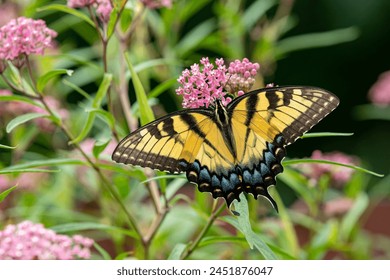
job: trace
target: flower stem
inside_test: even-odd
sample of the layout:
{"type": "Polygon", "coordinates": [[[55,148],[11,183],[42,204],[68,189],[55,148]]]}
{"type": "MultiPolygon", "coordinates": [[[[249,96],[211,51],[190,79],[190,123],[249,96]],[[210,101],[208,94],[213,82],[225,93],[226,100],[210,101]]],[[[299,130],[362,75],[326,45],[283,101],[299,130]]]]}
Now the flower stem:
{"type": "Polygon", "coordinates": [[[215,200],[212,212],[206,224],[203,228],[202,230],[191,244],[181,257],[181,259],[187,259],[194,251],[198,246],[200,242],[206,234],[216,219],[225,208],[227,204],[223,203],[218,207],[216,207],[217,203],[217,200],[215,200]]]}

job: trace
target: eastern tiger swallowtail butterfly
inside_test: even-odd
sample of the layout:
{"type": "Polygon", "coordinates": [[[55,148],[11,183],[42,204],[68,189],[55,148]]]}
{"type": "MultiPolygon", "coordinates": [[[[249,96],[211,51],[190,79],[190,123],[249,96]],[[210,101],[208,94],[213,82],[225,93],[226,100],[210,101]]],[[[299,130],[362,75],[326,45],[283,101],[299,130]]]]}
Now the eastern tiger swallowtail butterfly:
{"type": "Polygon", "coordinates": [[[294,142],[338,106],[339,100],[335,95],[321,88],[301,86],[288,86],[266,88],[255,90],[236,98],[225,107],[217,100],[214,105],[208,108],[188,109],[172,113],[148,124],[131,133],[120,142],[113,153],[112,159],[119,163],[136,165],[173,173],[186,172],[187,179],[191,182],[197,184],[200,192],[210,192],[214,198],[223,197],[229,207],[234,199],[240,201],[239,196],[241,192],[251,193],[256,199],[260,195],[266,197],[277,211],[277,205],[268,192],[268,187],[276,184],[275,177],[284,170],[281,163],[286,154],[286,146],[294,142]]]}

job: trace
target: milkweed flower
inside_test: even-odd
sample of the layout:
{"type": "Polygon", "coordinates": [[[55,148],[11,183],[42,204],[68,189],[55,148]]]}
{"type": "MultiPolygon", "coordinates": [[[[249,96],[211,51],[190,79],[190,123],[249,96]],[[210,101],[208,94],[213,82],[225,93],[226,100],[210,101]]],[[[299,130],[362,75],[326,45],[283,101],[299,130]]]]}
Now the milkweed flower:
{"type": "Polygon", "coordinates": [[[141,1],[144,5],[150,9],[157,9],[165,7],[167,8],[171,8],[172,4],[172,0],[141,0],[141,1]]]}
{"type": "Polygon", "coordinates": [[[178,80],[181,85],[175,92],[183,97],[182,107],[187,108],[191,108],[208,107],[217,100],[221,100],[222,104],[225,106],[232,101],[232,97],[241,95],[250,90],[254,82],[254,79],[260,66],[256,63],[251,63],[246,57],[242,61],[236,60],[230,63],[229,67],[226,66],[222,58],[215,60],[216,68],[207,57],[201,59],[200,64],[194,64],[188,69],[184,70],[178,80]]]}
{"type": "Polygon", "coordinates": [[[0,232],[0,260],[60,260],[83,259],[89,259],[91,254],[90,249],[94,242],[92,239],[84,237],[80,235],[68,236],[55,233],[53,230],[47,229],[41,224],[36,224],[29,221],[24,221],[16,225],[9,225],[0,232]]]}
{"type": "Polygon", "coordinates": [[[97,0],[68,0],[67,3],[68,6],[72,8],[80,8],[89,6],[97,2],[95,1],[97,0]]]}
{"type": "Polygon", "coordinates": [[[81,8],[85,7],[92,6],[96,9],[96,13],[102,22],[106,23],[109,21],[112,10],[113,9],[110,0],[68,0],[67,5],[72,8],[81,8]]]}
{"type": "Polygon", "coordinates": [[[43,54],[45,49],[53,46],[53,39],[57,36],[56,32],[48,28],[43,20],[36,20],[24,17],[20,17],[10,21],[10,22],[0,28],[0,60],[8,60],[13,62],[15,66],[20,67],[23,65],[24,57],[33,54],[43,54]]]}
{"type": "MultiPolygon", "coordinates": [[[[304,163],[299,165],[299,167],[303,174],[312,180],[313,183],[316,183],[319,179],[319,178],[325,174],[328,174],[335,185],[338,186],[342,185],[349,181],[354,172],[354,170],[350,168],[330,164],[316,163],[304,163]]],[[[358,164],[359,161],[356,157],[347,155],[343,153],[339,152],[322,153],[320,150],[314,150],[311,156],[311,159],[324,160],[345,164],[354,165],[358,164]]]]}
{"type": "Polygon", "coordinates": [[[380,106],[389,106],[390,104],[390,71],[389,71],[382,73],[378,78],[378,79],[375,83],[370,89],[368,95],[369,100],[373,103],[380,106]]]}

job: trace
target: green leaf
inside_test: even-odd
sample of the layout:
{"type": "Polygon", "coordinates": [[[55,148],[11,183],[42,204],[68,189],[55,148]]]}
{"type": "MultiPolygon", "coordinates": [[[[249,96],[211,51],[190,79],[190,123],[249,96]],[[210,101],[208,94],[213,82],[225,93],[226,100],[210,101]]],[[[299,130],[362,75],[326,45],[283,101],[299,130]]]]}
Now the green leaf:
{"type": "Polygon", "coordinates": [[[107,124],[110,128],[114,128],[115,126],[115,120],[112,114],[104,110],[99,108],[100,109],[89,108],[85,110],[88,113],[92,112],[96,112],[107,124]]]}
{"type": "Polygon", "coordinates": [[[328,164],[346,167],[349,168],[362,172],[364,172],[378,177],[382,177],[385,175],[377,173],[357,166],[340,163],[326,160],[308,159],[289,159],[291,160],[287,160],[283,161],[283,165],[287,166],[290,165],[304,163],[319,163],[328,164]]]}
{"type": "Polygon", "coordinates": [[[369,199],[366,193],[362,192],[360,194],[355,201],[352,207],[344,217],[341,223],[340,230],[341,230],[341,234],[344,240],[348,240],[348,239],[351,235],[352,231],[358,224],[359,219],[367,208],[369,204],[369,199]]]}
{"type": "Polygon", "coordinates": [[[44,159],[46,160],[27,161],[29,162],[14,165],[6,167],[7,168],[2,169],[2,171],[10,171],[27,169],[39,167],[59,166],[62,165],[89,165],[85,162],[77,159],[44,159]]]}
{"type": "Polygon", "coordinates": [[[154,120],[154,116],[153,112],[149,106],[147,96],[140,80],[130,61],[130,59],[128,53],[125,53],[125,57],[130,71],[131,72],[132,80],[134,87],[136,95],[137,100],[139,104],[140,115],[141,125],[144,125],[154,120]]]}
{"type": "Polygon", "coordinates": [[[0,144],[0,148],[5,149],[15,149],[16,147],[9,146],[0,144]]]}
{"type": "Polygon", "coordinates": [[[118,232],[132,237],[137,238],[137,234],[134,232],[129,230],[125,230],[121,228],[103,224],[88,222],[83,222],[79,223],[71,223],[59,225],[50,228],[53,230],[58,233],[75,232],[87,230],[108,230],[118,232]]]}
{"type": "Polygon", "coordinates": [[[60,75],[66,74],[66,75],[70,76],[72,75],[74,71],[73,70],[61,69],[57,69],[48,72],[41,76],[39,78],[37,81],[37,90],[40,92],[42,92],[48,82],[52,79],[60,75]]]}
{"type": "Polygon", "coordinates": [[[175,245],[168,258],[168,260],[180,260],[181,258],[181,256],[187,247],[187,245],[182,243],[179,243],[175,245]]]}
{"type": "Polygon", "coordinates": [[[215,19],[212,19],[204,21],[194,28],[183,37],[180,42],[176,45],[175,49],[178,57],[182,57],[184,56],[202,42],[206,37],[210,35],[215,28],[216,27],[216,23],[215,19]]]}
{"type": "Polygon", "coordinates": [[[38,169],[36,168],[27,169],[29,168],[25,169],[16,169],[8,170],[4,169],[0,170],[0,174],[8,174],[25,173],[52,173],[61,171],[59,170],[38,169]]]}
{"type": "Polygon", "coordinates": [[[112,259],[109,253],[102,247],[96,242],[94,242],[93,245],[95,249],[99,252],[102,257],[103,260],[110,260],[112,259]]]}
{"type": "Polygon", "coordinates": [[[92,100],[91,96],[85,91],[81,88],[75,84],[65,79],[63,79],[62,82],[66,85],[73,89],[74,91],[78,93],[86,99],[88,100],[92,100]]]}
{"type": "MultiPolygon", "coordinates": [[[[101,103],[107,92],[112,80],[112,74],[105,73],[96,95],[94,99],[93,98],[92,107],[93,109],[97,109],[100,107],[101,103]]],[[[72,141],[70,143],[72,144],[81,142],[89,133],[93,126],[95,119],[96,115],[96,111],[90,110],[88,114],[87,119],[83,128],[76,138],[72,141]]]]}
{"type": "Polygon", "coordinates": [[[37,107],[43,108],[41,104],[37,102],[30,98],[22,96],[16,95],[8,95],[10,96],[5,95],[4,96],[0,96],[0,101],[15,101],[29,104],[33,105],[37,107]]]}
{"type": "Polygon", "coordinates": [[[177,84],[177,80],[174,78],[167,80],[157,86],[152,90],[150,92],[148,95],[148,98],[155,98],[157,97],[164,92],[172,87],[177,84]]]}
{"type": "Polygon", "coordinates": [[[323,137],[327,137],[344,136],[351,136],[355,134],[353,133],[346,133],[328,132],[319,132],[317,133],[308,133],[304,134],[301,138],[308,138],[323,137]]]}
{"type": "Polygon", "coordinates": [[[26,123],[26,122],[34,119],[43,117],[47,117],[49,115],[42,113],[29,113],[27,114],[26,114],[18,116],[9,122],[7,126],[6,127],[6,132],[9,133],[15,128],[20,125],[26,123]]]}
{"type": "Polygon", "coordinates": [[[93,148],[93,154],[95,158],[99,158],[99,156],[104,150],[107,146],[110,143],[111,139],[106,140],[108,141],[102,142],[96,142],[93,148]]]}
{"type": "Polygon", "coordinates": [[[53,5],[48,5],[37,9],[37,11],[42,11],[51,10],[64,12],[75,16],[81,19],[89,24],[95,28],[96,28],[92,20],[85,14],[75,9],[69,7],[65,5],[55,4],[51,4],[53,5]]]}
{"type": "Polygon", "coordinates": [[[316,207],[316,201],[312,194],[308,188],[307,183],[307,179],[305,179],[303,175],[291,168],[285,168],[284,172],[279,175],[278,178],[279,179],[292,188],[295,192],[299,194],[299,197],[302,197],[310,209],[311,214],[312,213],[316,207]]]}
{"type": "Polygon", "coordinates": [[[0,193],[0,202],[2,202],[12,191],[16,189],[16,186],[14,186],[0,193]]]}
{"type": "Polygon", "coordinates": [[[357,106],[353,111],[353,115],[356,119],[361,120],[385,120],[389,121],[390,119],[390,108],[389,106],[385,107],[383,107],[371,104],[369,104],[365,105],[357,106]]]}
{"type": "Polygon", "coordinates": [[[265,259],[269,260],[273,260],[277,259],[276,255],[272,251],[262,239],[252,230],[249,218],[248,204],[245,196],[242,192],[240,195],[240,202],[236,201],[233,202],[235,209],[239,214],[236,218],[237,223],[231,224],[243,233],[251,249],[255,248],[263,255],[265,259]]]}
{"type": "Polygon", "coordinates": [[[276,1],[274,0],[257,0],[248,7],[245,11],[242,17],[243,24],[246,30],[246,31],[250,31],[253,26],[264,16],[267,11],[275,5],[276,5],[276,1]]]}
{"type": "Polygon", "coordinates": [[[352,41],[358,38],[359,32],[357,28],[353,27],[349,27],[347,28],[340,29],[324,32],[314,33],[308,34],[298,35],[286,38],[279,41],[276,47],[276,57],[282,57],[291,52],[305,49],[323,47],[330,46],[343,43],[352,41]]]}

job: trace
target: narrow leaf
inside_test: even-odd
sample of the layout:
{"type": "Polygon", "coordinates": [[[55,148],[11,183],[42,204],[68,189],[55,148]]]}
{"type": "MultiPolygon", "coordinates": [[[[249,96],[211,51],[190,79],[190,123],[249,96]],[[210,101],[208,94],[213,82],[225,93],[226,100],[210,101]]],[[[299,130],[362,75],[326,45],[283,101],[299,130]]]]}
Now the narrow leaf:
{"type": "Polygon", "coordinates": [[[46,160],[42,160],[30,161],[25,163],[12,165],[1,170],[3,171],[7,171],[20,170],[33,168],[42,167],[56,166],[67,165],[87,165],[87,163],[83,161],[76,159],[44,159],[46,160]]]}
{"type": "Polygon", "coordinates": [[[354,227],[358,224],[359,219],[367,208],[369,204],[369,199],[366,193],[362,192],[357,198],[355,201],[354,205],[352,207],[344,217],[341,223],[341,233],[345,241],[346,240],[350,237],[350,236],[354,227]]]}
{"type": "Polygon", "coordinates": [[[32,168],[30,169],[18,169],[6,170],[4,169],[0,170],[0,174],[7,174],[24,173],[52,173],[61,171],[59,170],[52,170],[44,169],[32,168]]]}
{"type": "Polygon", "coordinates": [[[355,134],[353,133],[346,133],[328,132],[319,132],[317,133],[308,133],[304,134],[301,138],[307,138],[324,137],[328,137],[345,136],[351,136],[355,134]]]}
{"type": "Polygon", "coordinates": [[[175,245],[168,258],[168,260],[180,260],[181,258],[181,256],[186,248],[187,248],[187,245],[182,243],[179,243],[175,245]]]}
{"type": "Polygon", "coordinates": [[[103,224],[88,222],[82,222],[78,223],[71,223],[59,225],[50,228],[53,230],[57,232],[58,233],[62,233],[78,231],[91,230],[108,230],[121,233],[132,237],[137,238],[137,236],[133,231],[127,230],[117,227],[103,224]]]}
{"type": "Polygon", "coordinates": [[[60,75],[66,74],[66,75],[70,76],[73,74],[73,70],[61,69],[57,69],[48,72],[41,76],[37,81],[37,90],[40,92],[42,92],[48,82],[52,79],[60,75]]]}
{"type": "Polygon", "coordinates": [[[14,95],[2,95],[4,96],[0,96],[0,101],[14,101],[21,102],[33,105],[37,107],[41,107],[42,109],[42,105],[39,103],[30,98],[24,96],[14,95]]]}
{"type": "Polygon", "coordinates": [[[252,230],[249,218],[249,213],[247,200],[244,194],[242,192],[240,195],[240,202],[236,201],[233,202],[235,207],[235,211],[240,215],[236,217],[238,224],[233,224],[236,228],[242,232],[251,248],[255,247],[264,257],[265,259],[270,260],[274,260],[278,258],[276,256],[264,241],[252,230]]]}
{"type": "MultiPolygon", "coordinates": [[[[96,95],[92,103],[92,108],[97,109],[99,108],[102,102],[102,101],[106,94],[111,83],[112,78],[112,74],[105,73],[96,95]]],[[[95,111],[91,110],[88,114],[87,119],[83,128],[76,138],[72,141],[70,143],[72,144],[81,142],[89,133],[93,126],[95,119],[96,115],[95,111]]]]}
{"type": "Polygon", "coordinates": [[[130,59],[128,53],[126,53],[125,56],[129,69],[130,70],[135,91],[137,100],[139,104],[140,115],[141,125],[144,125],[154,120],[154,116],[153,112],[149,106],[147,96],[140,80],[130,61],[130,59]]]}
{"type": "Polygon", "coordinates": [[[385,175],[381,174],[356,166],[340,163],[326,160],[308,159],[289,159],[291,160],[287,160],[283,161],[283,165],[287,166],[288,165],[298,164],[303,163],[314,163],[329,164],[334,165],[341,166],[353,169],[358,171],[367,173],[373,175],[373,176],[382,177],[385,175]]]}
{"type": "Polygon", "coordinates": [[[102,257],[103,260],[110,260],[112,259],[109,253],[102,247],[96,242],[95,241],[93,245],[95,249],[99,252],[102,257]]]}
{"type": "Polygon", "coordinates": [[[250,31],[252,27],[256,24],[256,22],[262,18],[269,9],[276,5],[276,1],[274,0],[257,0],[246,9],[242,18],[243,24],[246,30],[250,31]]]}
{"type": "Polygon", "coordinates": [[[50,10],[59,11],[74,15],[75,16],[81,19],[89,24],[95,28],[95,26],[92,20],[85,14],[75,9],[69,7],[65,5],[55,4],[51,4],[53,5],[48,5],[37,9],[37,11],[43,11],[50,10]]]}
{"type": "Polygon", "coordinates": [[[6,132],[9,133],[15,128],[20,125],[26,123],[26,122],[34,119],[43,117],[47,117],[47,114],[39,113],[30,113],[22,115],[21,115],[17,117],[10,121],[6,127],[6,132]]]}
{"type": "Polygon", "coordinates": [[[286,38],[279,41],[276,47],[276,56],[281,57],[288,53],[299,50],[322,47],[330,46],[351,41],[356,39],[359,34],[358,29],[354,27],[350,27],[346,28],[340,29],[324,32],[307,34],[299,35],[291,37],[286,38]]]}
{"type": "Polygon", "coordinates": [[[9,146],[0,144],[0,148],[5,149],[15,149],[16,147],[9,146]]]}
{"type": "Polygon", "coordinates": [[[16,189],[16,186],[14,186],[0,193],[0,202],[2,202],[12,191],[16,189]]]}

